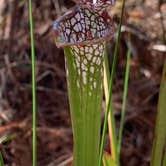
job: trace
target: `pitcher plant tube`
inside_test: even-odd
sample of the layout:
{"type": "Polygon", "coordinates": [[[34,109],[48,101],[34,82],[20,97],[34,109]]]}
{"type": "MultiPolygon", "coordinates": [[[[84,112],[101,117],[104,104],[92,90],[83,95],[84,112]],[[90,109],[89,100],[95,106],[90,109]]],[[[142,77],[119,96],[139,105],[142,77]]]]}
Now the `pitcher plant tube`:
{"type": "Polygon", "coordinates": [[[100,136],[101,116],[101,111],[103,92],[102,88],[103,76],[103,63],[106,45],[106,41],[110,39],[113,35],[114,31],[114,27],[113,22],[106,9],[108,7],[114,4],[114,0],[98,0],[94,2],[87,0],[74,0],[77,4],[73,9],[61,17],[57,19],[54,25],[55,35],[55,40],[57,47],[61,47],[64,48],[65,57],[66,63],[66,73],[67,77],[69,98],[70,104],[70,109],[72,122],[74,145],[74,155],[73,166],[89,166],[98,165],[99,149],[100,136]]]}

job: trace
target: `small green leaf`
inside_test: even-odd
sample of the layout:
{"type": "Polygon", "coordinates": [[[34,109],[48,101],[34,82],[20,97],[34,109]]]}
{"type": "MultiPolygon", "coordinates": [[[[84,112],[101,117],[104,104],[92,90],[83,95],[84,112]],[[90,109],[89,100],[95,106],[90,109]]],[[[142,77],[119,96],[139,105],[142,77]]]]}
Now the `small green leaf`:
{"type": "Polygon", "coordinates": [[[6,135],[0,138],[0,144],[1,144],[11,141],[13,139],[17,136],[16,134],[12,134],[10,135],[6,135]]]}

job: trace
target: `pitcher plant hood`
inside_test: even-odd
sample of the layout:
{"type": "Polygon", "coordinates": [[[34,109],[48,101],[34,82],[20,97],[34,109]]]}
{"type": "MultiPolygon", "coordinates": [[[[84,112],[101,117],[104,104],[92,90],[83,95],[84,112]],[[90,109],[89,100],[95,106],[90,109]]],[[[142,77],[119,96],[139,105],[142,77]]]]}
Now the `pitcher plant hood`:
{"type": "Polygon", "coordinates": [[[59,18],[58,18],[54,24],[55,36],[55,41],[57,46],[60,47],[75,45],[84,45],[98,43],[107,40],[109,40],[112,36],[114,32],[114,25],[112,19],[109,15],[106,9],[108,7],[113,5],[114,4],[114,0],[98,0],[94,3],[89,0],[74,0],[77,4],[74,8],[59,18]]]}

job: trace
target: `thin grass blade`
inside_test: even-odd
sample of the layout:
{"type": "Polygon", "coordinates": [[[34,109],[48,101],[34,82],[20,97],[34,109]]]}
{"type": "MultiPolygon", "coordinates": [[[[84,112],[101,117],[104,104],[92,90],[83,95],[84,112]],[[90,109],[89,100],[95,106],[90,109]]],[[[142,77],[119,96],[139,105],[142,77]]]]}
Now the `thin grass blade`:
{"type": "MultiPolygon", "coordinates": [[[[117,142],[116,138],[115,121],[115,120],[113,112],[113,105],[111,101],[111,108],[110,112],[108,116],[108,126],[109,134],[110,144],[111,156],[114,161],[116,161],[117,155],[116,148],[117,150],[116,146],[117,142]]],[[[104,58],[104,90],[106,102],[106,106],[108,104],[109,96],[109,87],[110,73],[109,69],[108,56],[106,51],[104,58]]]]}
{"type": "MultiPolygon", "coordinates": [[[[102,132],[101,145],[100,147],[99,162],[98,166],[101,166],[102,162],[103,150],[104,150],[105,140],[107,128],[107,121],[111,106],[112,97],[112,93],[113,83],[115,72],[118,56],[118,51],[120,42],[121,34],[121,29],[124,12],[125,6],[125,0],[122,1],[122,6],[120,22],[118,29],[118,36],[116,42],[114,53],[113,63],[112,67],[111,76],[109,84],[109,97],[106,113],[105,112],[104,124],[102,132]]],[[[117,152],[117,144],[116,146],[116,154],[117,152]]],[[[118,166],[118,158],[116,160],[118,166]]]]}
{"type": "Polygon", "coordinates": [[[33,118],[32,123],[32,129],[33,133],[32,140],[32,165],[35,166],[37,165],[37,155],[36,138],[36,87],[35,70],[35,51],[34,40],[33,23],[32,6],[32,0],[29,0],[29,13],[30,29],[31,46],[31,62],[32,66],[31,64],[32,72],[32,114],[33,118]]]}
{"type": "Polygon", "coordinates": [[[123,99],[121,114],[120,127],[119,131],[118,146],[118,153],[120,157],[121,145],[122,141],[123,129],[125,117],[126,109],[127,93],[128,89],[129,77],[130,65],[131,51],[129,47],[127,54],[127,61],[126,65],[125,78],[124,86],[123,99]]]}

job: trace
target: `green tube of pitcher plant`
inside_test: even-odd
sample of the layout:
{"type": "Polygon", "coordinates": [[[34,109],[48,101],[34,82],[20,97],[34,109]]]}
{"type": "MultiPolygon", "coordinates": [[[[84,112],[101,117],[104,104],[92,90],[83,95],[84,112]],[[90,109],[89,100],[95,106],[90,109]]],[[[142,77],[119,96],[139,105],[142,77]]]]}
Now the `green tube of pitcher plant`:
{"type": "Polygon", "coordinates": [[[56,34],[56,45],[59,47],[63,47],[64,49],[66,64],[66,73],[67,77],[69,98],[73,132],[74,144],[74,155],[73,166],[95,166],[98,164],[100,136],[101,116],[102,97],[103,97],[102,91],[103,73],[103,62],[105,50],[105,45],[106,41],[112,37],[114,30],[111,18],[108,15],[105,9],[108,6],[112,4],[112,1],[105,1],[98,3],[88,3],[79,1],[79,4],[74,8],[56,21],[54,25],[54,29],[56,34]]]}

